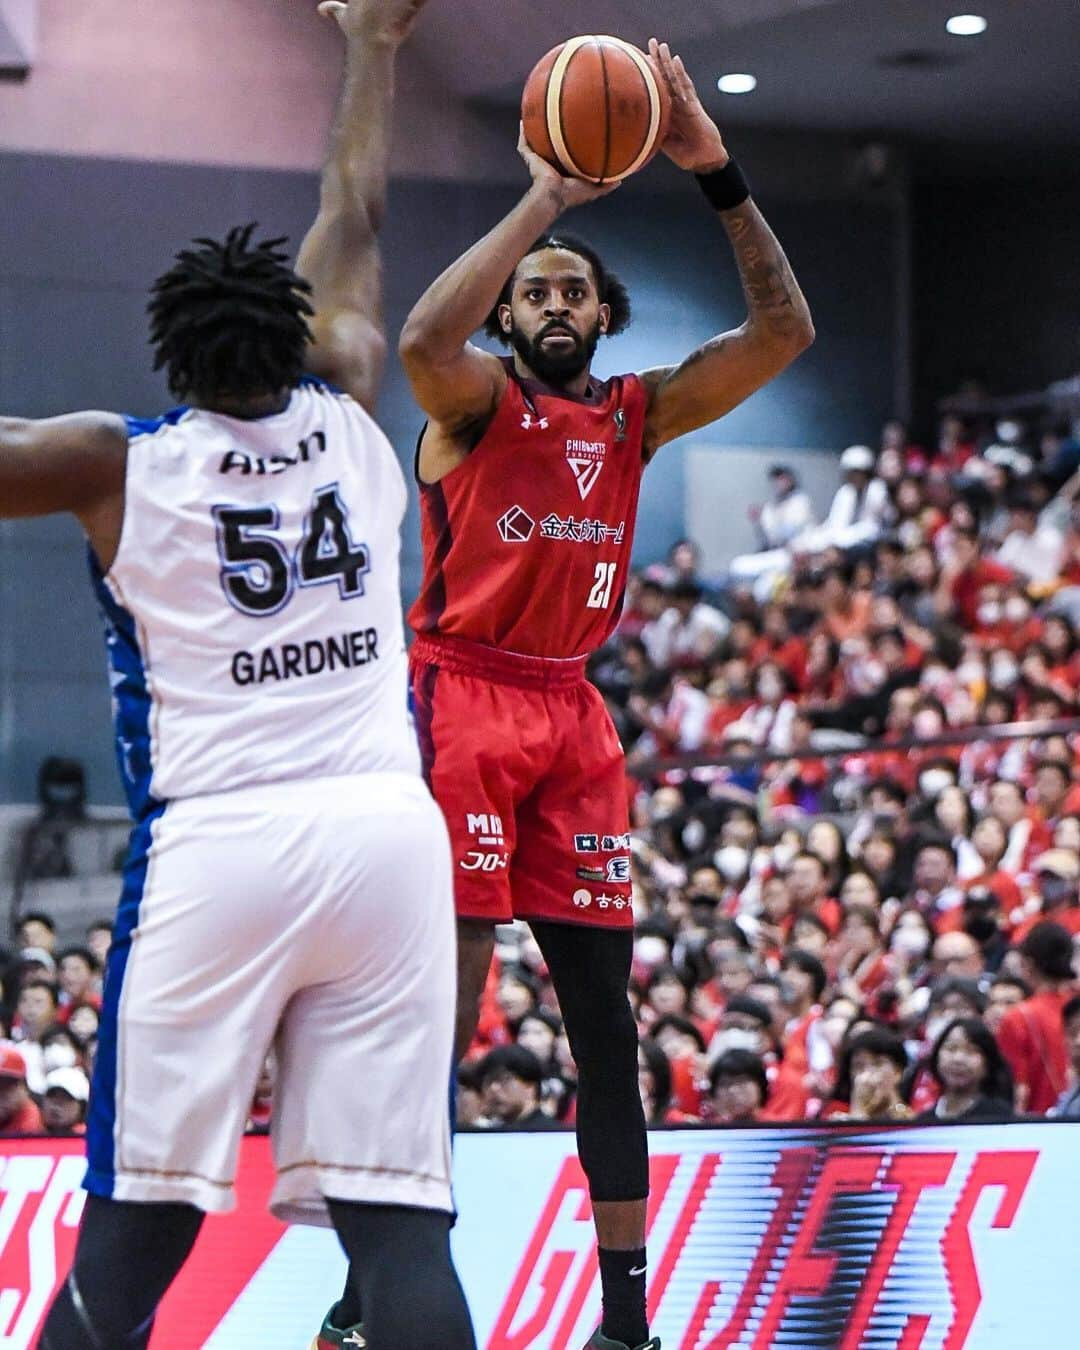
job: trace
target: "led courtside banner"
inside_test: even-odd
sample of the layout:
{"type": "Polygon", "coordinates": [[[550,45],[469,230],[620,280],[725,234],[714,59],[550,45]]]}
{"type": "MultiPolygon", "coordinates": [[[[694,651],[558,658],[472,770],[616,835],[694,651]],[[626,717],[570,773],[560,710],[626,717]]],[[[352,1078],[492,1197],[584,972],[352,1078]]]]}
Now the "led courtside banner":
{"type": "MultiPolygon", "coordinates": [[[[653,1133],[649,1292],[654,1330],[667,1350],[773,1349],[827,1350],[1034,1350],[1080,1344],[1076,1307],[1080,1275],[1075,1224],[1080,1210],[1080,1124],[1034,1123],[852,1133],[802,1128],[743,1131],[689,1130],[653,1133]]],[[[599,1292],[588,1200],[570,1134],[464,1135],[456,1143],[459,1220],[454,1247],[483,1347],[489,1350],[581,1350],[599,1316],[599,1292]]],[[[244,1141],[238,1211],[206,1222],[198,1248],[161,1311],[153,1350],[304,1350],[341,1286],[345,1265],[331,1233],[284,1228],[264,1213],[270,1178],[268,1142],[256,1137],[244,1141]]],[[[30,1347],[56,1281],[69,1261],[81,1204],[81,1160],[77,1141],[0,1141],[0,1350],[30,1347]]]]}

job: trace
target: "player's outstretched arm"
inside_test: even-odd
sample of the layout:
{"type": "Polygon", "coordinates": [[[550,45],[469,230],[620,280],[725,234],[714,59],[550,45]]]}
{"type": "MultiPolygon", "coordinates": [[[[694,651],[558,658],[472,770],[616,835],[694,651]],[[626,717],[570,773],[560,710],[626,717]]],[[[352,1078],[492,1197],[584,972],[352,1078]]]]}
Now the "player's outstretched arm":
{"type": "MultiPolygon", "coordinates": [[[[677,366],[654,369],[641,373],[651,395],[645,438],[648,455],[667,442],[717,420],[777,375],[814,341],[811,313],[781,246],[752,199],[718,214],[732,244],[749,313],[742,326],[713,338],[677,366]]],[[[705,111],[681,60],[654,39],[650,43],[650,54],[666,80],[672,97],[672,126],[663,151],[680,167],[704,176],[724,170],[730,159],[718,129],[705,111]]]]}
{"type": "MultiPolygon", "coordinates": [[[[449,440],[468,432],[493,414],[505,387],[506,375],[499,359],[470,343],[471,336],[485,323],[507,280],[531,245],[569,208],[592,201],[613,189],[562,176],[529,148],[522,132],[518,148],[534,180],[523,198],[499,224],[455,262],[431,286],[412,309],[401,335],[399,349],[417,401],[432,423],[449,440]]],[[[452,459],[426,453],[439,437],[425,439],[420,466],[421,478],[431,483],[453,467],[452,459]]]]}
{"type": "Polygon", "coordinates": [[[320,14],[337,22],[347,38],[343,83],[322,178],[319,212],[301,247],[296,270],[312,284],[315,313],[311,325],[315,340],[309,356],[310,371],[340,386],[371,411],[376,401],[387,354],[382,311],[381,262],[377,238],[385,213],[396,53],[427,0],[328,0],[318,6],[320,14]]]}
{"type": "Polygon", "coordinates": [[[0,418],[0,518],[21,518],[69,511],[79,517],[104,567],[108,568],[117,547],[123,515],[124,484],[128,436],[124,419],[106,412],[83,412],[42,420],[0,418]]]}

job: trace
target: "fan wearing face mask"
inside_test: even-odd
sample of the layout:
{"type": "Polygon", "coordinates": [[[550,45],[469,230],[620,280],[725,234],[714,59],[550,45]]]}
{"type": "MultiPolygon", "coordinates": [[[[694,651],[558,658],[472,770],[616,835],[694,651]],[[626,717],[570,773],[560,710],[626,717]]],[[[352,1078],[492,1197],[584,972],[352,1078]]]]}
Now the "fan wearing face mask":
{"type": "Polygon", "coordinates": [[[939,618],[952,619],[967,631],[976,631],[979,623],[978,608],[980,599],[986,587],[1007,585],[1013,578],[1012,570],[999,561],[984,557],[977,529],[973,526],[967,529],[955,528],[951,555],[943,561],[936,598],[936,605],[939,618]]]}
{"type": "Polygon", "coordinates": [[[784,1061],[776,1034],[770,1009],[758,999],[745,996],[730,999],[718,1029],[708,1047],[707,1059],[710,1069],[728,1051],[749,1051],[760,1058],[764,1066],[769,1086],[769,1099],[761,1114],[761,1119],[797,1121],[806,1118],[807,1094],[800,1073],[791,1071],[784,1061]]]}

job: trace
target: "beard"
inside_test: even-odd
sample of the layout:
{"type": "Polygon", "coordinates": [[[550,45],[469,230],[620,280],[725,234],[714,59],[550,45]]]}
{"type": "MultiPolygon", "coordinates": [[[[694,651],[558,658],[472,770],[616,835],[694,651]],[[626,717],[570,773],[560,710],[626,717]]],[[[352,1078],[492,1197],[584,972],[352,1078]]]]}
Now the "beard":
{"type": "Polygon", "coordinates": [[[531,339],[514,323],[509,335],[512,348],[541,382],[557,386],[566,384],[584,372],[592,362],[601,334],[599,320],[590,332],[582,337],[566,325],[555,322],[546,325],[531,339]],[[552,351],[543,347],[543,338],[553,332],[563,333],[573,338],[574,346],[552,351]]]}

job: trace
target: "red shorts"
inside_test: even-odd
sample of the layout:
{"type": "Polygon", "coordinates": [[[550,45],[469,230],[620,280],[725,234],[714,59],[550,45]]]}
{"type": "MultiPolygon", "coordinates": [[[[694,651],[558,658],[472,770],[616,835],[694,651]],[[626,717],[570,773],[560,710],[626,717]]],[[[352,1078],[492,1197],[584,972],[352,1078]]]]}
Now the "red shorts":
{"type": "Polygon", "coordinates": [[[447,820],[454,854],[456,908],[460,917],[506,922],[521,918],[621,928],[632,926],[628,808],[623,751],[600,693],[584,679],[584,662],[524,657],[454,639],[420,637],[410,657],[413,704],[426,778],[447,820]]]}

